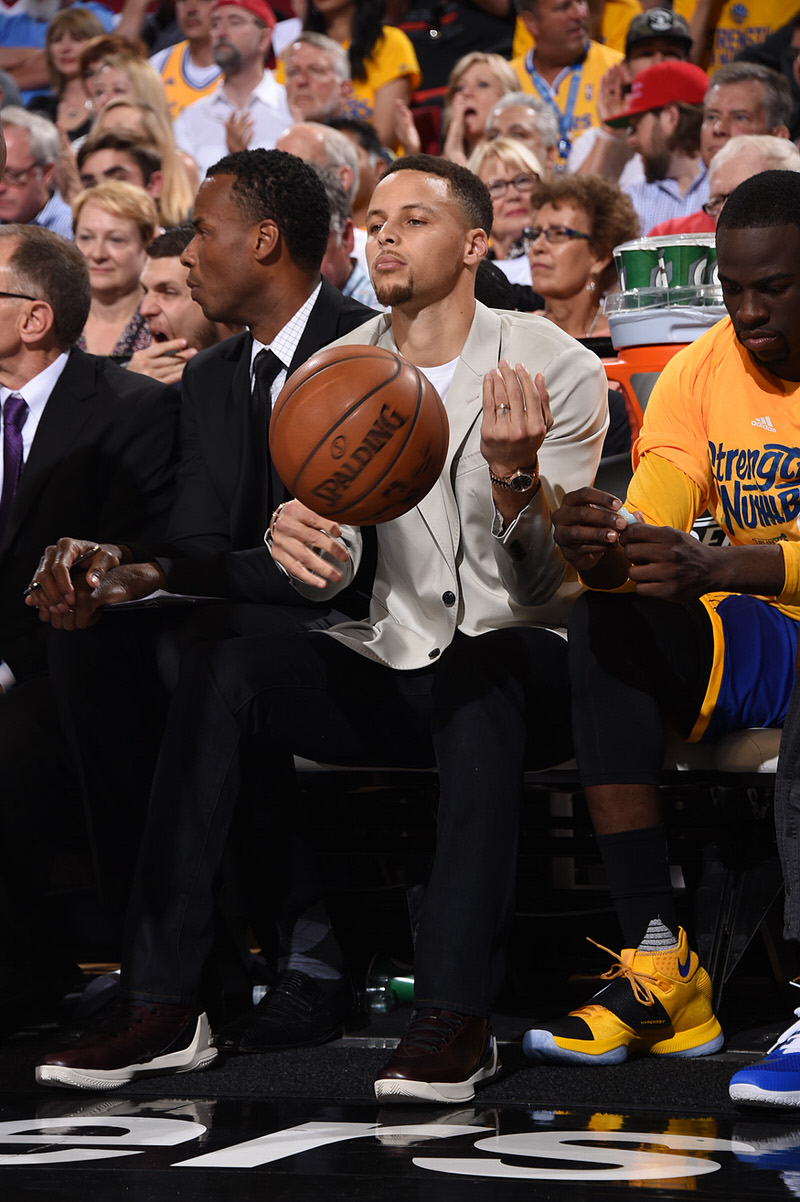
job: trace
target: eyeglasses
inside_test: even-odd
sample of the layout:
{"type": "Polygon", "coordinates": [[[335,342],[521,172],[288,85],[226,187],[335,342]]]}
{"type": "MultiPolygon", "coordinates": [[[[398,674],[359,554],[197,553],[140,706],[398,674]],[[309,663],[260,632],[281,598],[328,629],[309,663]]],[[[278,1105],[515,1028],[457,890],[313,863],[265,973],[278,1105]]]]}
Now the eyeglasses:
{"type": "Polygon", "coordinates": [[[720,213],[730,194],[719,194],[712,197],[701,206],[704,212],[709,216],[716,216],[720,213]]]}
{"type": "Polygon", "coordinates": [[[11,298],[24,299],[32,301],[40,299],[26,294],[21,294],[14,292],[0,291],[0,298],[11,298]]]}
{"type": "Polygon", "coordinates": [[[487,186],[492,198],[500,198],[505,195],[509,187],[513,186],[517,191],[522,193],[531,191],[535,183],[538,182],[538,176],[527,174],[519,174],[511,179],[495,180],[491,181],[487,186]]]}
{"type": "Polygon", "coordinates": [[[6,168],[2,176],[2,183],[8,186],[18,187],[25,184],[31,172],[37,169],[38,164],[33,163],[29,166],[20,170],[14,170],[6,168]]]}
{"type": "Polygon", "coordinates": [[[555,225],[547,227],[526,227],[522,234],[523,241],[526,252],[543,236],[548,244],[560,244],[570,240],[589,240],[592,235],[561,225],[555,225]]]}

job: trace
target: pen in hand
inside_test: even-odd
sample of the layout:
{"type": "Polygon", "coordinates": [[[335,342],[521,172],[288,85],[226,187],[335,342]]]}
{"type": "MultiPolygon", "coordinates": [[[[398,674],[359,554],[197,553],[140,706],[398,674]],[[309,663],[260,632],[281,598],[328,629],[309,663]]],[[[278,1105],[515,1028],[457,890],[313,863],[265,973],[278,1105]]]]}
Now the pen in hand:
{"type": "MultiPolygon", "coordinates": [[[[70,571],[82,563],[91,558],[101,549],[100,544],[95,544],[77,557],[70,566],[70,571]]],[[[34,581],[24,590],[23,597],[31,596],[34,591],[42,587],[38,582],[34,581]]]]}

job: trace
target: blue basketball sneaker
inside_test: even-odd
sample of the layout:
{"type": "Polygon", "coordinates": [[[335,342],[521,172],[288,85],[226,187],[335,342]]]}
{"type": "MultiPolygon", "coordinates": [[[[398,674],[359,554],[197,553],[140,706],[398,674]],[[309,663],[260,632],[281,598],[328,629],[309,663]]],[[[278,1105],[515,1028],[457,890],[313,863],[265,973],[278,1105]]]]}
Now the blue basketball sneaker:
{"type": "Polygon", "coordinates": [[[749,1105],[794,1108],[800,1108],[800,1007],[794,1011],[798,1020],[782,1034],[763,1059],[735,1073],[730,1082],[729,1091],[732,1100],[749,1105]]]}

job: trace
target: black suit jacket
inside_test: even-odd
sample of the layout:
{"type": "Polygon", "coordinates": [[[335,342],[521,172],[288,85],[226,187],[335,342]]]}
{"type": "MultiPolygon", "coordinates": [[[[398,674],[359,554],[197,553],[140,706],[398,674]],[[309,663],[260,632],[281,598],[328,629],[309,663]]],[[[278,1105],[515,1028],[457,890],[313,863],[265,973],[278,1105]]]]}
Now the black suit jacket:
{"type": "MultiPolygon", "coordinates": [[[[255,446],[252,432],[250,366],[252,336],[246,332],[197,355],[187,367],[183,377],[176,493],[166,543],[130,547],[137,561],[156,558],[166,575],[166,588],[179,593],[226,597],[233,600],[298,604],[298,595],[276,568],[262,540],[269,518],[260,495],[257,455],[268,455],[267,445],[255,446]]],[[[290,374],[315,352],[360,325],[376,314],[356,301],[346,298],[325,279],[289,369],[290,374]]]]}
{"type": "Polygon", "coordinates": [[[45,668],[45,625],[38,621],[37,612],[24,604],[23,593],[46,546],[65,534],[116,542],[158,537],[164,532],[171,505],[178,403],[174,390],[115,366],[110,361],[73,349],[42,414],[19,484],[0,549],[0,658],[5,660],[19,681],[45,668]]]}

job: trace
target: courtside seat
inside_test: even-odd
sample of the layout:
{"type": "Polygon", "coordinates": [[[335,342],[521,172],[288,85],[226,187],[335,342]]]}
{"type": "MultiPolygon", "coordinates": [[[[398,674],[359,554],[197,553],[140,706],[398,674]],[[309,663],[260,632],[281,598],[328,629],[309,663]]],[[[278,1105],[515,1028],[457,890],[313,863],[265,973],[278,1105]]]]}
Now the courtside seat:
{"type": "MultiPolygon", "coordinates": [[[[673,863],[682,874],[692,899],[698,950],[714,984],[718,1006],[725,983],[782,890],[782,877],[775,843],[772,798],[781,732],[777,729],[746,729],[726,736],[716,744],[691,744],[674,737],[668,741],[664,764],[664,802],[673,863]]],[[[536,854],[556,857],[559,868],[550,874],[554,888],[569,889],[576,880],[571,857],[585,858],[588,847],[595,856],[590,826],[581,804],[572,804],[581,793],[574,759],[544,771],[525,773],[526,792],[534,799],[549,796],[549,806],[523,807],[523,856],[526,824],[533,827],[529,841],[536,854]]],[[[295,761],[300,776],[315,792],[325,788],[326,775],[334,792],[368,788],[387,790],[387,798],[435,788],[435,771],[428,769],[338,767],[299,758],[295,761]]],[[[780,960],[780,940],[767,931],[764,935],[778,976],[785,972],[780,960]]],[[[429,831],[408,847],[415,853],[433,832],[429,831]]],[[[390,841],[381,841],[384,854],[390,841]]]]}

